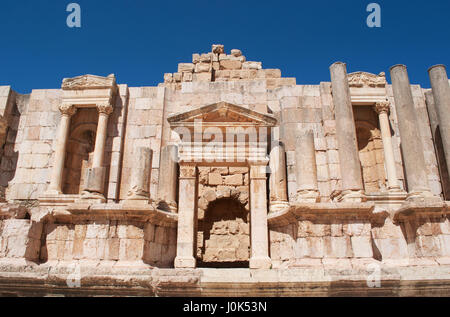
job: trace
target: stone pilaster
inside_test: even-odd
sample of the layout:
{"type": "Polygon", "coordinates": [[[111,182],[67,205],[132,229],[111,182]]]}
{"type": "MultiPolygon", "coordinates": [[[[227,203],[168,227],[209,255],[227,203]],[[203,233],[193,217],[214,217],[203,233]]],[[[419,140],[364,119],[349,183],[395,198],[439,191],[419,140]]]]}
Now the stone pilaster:
{"type": "Polygon", "coordinates": [[[418,123],[411,89],[406,66],[402,65],[397,65],[390,68],[394,96],[402,147],[403,161],[405,166],[406,178],[408,186],[408,199],[413,199],[422,197],[432,197],[430,190],[428,181],[421,136],[418,129],[418,123]]]}
{"type": "Polygon", "coordinates": [[[65,161],[66,155],[66,148],[70,130],[70,125],[71,117],[75,114],[77,110],[75,106],[70,104],[64,104],[59,107],[61,114],[61,120],[57,136],[54,162],[49,187],[46,193],[48,195],[57,195],[62,194],[62,184],[64,168],[65,161]]]}
{"type": "Polygon", "coordinates": [[[159,208],[168,211],[177,212],[176,194],[177,182],[178,156],[178,149],[176,145],[168,145],[162,148],[161,153],[159,173],[158,196],[158,201],[159,208]]]}
{"type": "Polygon", "coordinates": [[[314,141],[314,133],[311,131],[301,131],[298,136],[296,141],[295,158],[295,166],[297,189],[297,202],[320,202],[320,197],[318,189],[317,172],[316,157],[314,141]]]}
{"type": "Polygon", "coordinates": [[[250,202],[251,242],[251,248],[250,269],[267,269],[271,267],[271,260],[269,256],[268,243],[267,203],[266,182],[266,166],[268,162],[263,162],[259,161],[254,163],[250,163],[250,202]]]}
{"type": "Polygon", "coordinates": [[[396,192],[401,191],[398,181],[396,170],[395,158],[392,143],[392,139],[389,118],[390,105],[388,101],[384,102],[378,102],[375,106],[375,110],[379,117],[379,121],[384,150],[385,166],[387,175],[388,183],[388,190],[396,192]]]}
{"type": "Polygon", "coordinates": [[[150,194],[149,190],[151,174],[152,162],[152,158],[153,152],[151,149],[144,147],[140,147],[136,149],[133,157],[134,161],[131,175],[130,188],[127,197],[128,200],[140,200],[148,202],[150,199],[150,194]]]}
{"type": "Polygon", "coordinates": [[[194,256],[195,244],[197,213],[197,167],[194,165],[183,164],[180,164],[179,193],[178,223],[177,234],[177,255],[175,261],[175,268],[195,268],[196,264],[196,260],[194,256]]]}
{"type": "Polygon", "coordinates": [[[288,206],[287,184],[286,167],[286,154],[284,144],[280,143],[272,149],[270,155],[270,168],[271,172],[270,177],[270,211],[273,212],[278,211],[288,206]]]}
{"type": "Polygon", "coordinates": [[[429,74],[431,83],[438,123],[439,123],[439,127],[447,168],[450,166],[450,86],[446,69],[444,65],[437,65],[429,68],[429,74]]]}
{"type": "Polygon", "coordinates": [[[335,108],[336,132],[342,179],[342,193],[338,200],[343,201],[350,201],[359,202],[364,199],[363,190],[363,185],[357,141],[356,131],[347,73],[346,64],[338,62],[330,67],[333,101],[335,108]]]}

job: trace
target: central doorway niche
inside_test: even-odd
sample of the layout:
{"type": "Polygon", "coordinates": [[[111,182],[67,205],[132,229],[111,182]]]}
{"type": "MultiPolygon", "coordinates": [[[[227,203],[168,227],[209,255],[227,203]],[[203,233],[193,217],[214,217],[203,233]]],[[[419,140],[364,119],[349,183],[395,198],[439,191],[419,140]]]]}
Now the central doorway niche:
{"type": "Polygon", "coordinates": [[[84,181],[85,170],[92,166],[92,159],[95,143],[98,116],[98,112],[96,108],[84,108],[82,109],[78,109],[77,113],[72,117],[71,126],[67,147],[67,153],[65,163],[63,193],[66,194],[80,194],[84,181]]]}
{"type": "Polygon", "coordinates": [[[199,266],[206,267],[235,268],[237,267],[248,268],[249,264],[250,250],[250,236],[249,211],[241,204],[239,200],[232,198],[221,198],[209,204],[208,208],[205,212],[203,219],[199,219],[198,230],[199,234],[198,249],[197,257],[198,257],[199,266]]]}

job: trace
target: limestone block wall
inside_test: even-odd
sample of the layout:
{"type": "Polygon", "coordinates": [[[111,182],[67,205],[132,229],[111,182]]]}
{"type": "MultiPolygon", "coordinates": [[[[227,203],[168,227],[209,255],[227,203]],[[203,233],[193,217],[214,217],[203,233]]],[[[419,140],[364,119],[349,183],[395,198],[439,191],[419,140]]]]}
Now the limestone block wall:
{"type": "Polygon", "coordinates": [[[139,261],[163,267],[172,265],[176,254],[176,229],[158,226],[153,224],[133,221],[106,220],[102,221],[87,220],[80,223],[73,224],[49,223],[45,225],[40,258],[42,262],[62,260],[93,260],[126,261],[130,262],[139,261]]]}
{"type": "Polygon", "coordinates": [[[439,257],[446,257],[450,255],[450,223],[448,218],[438,218],[423,216],[412,219],[402,225],[402,229],[405,233],[407,240],[409,254],[415,257],[428,257],[432,256],[439,257]]]}
{"type": "Polygon", "coordinates": [[[113,113],[110,115],[108,123],[104,162],[107,168],[105,180],[105,198],[111,202],[119,200],[119,192],[123,160],[122,155],[124,147],[126,126],[128,112],[129,92],[128,85],[118,85],[119,90],[113,105],[113,113]]]}
{"type": "MultiPolygon", "coordinates": [[[[164,101],[165,91],[164,87],[142,87],[140,88],[129,88],[129,93],[128,114],[126,118],[125,137],[123,152],[120,186],[120,200],[125,199],[130,185],[131,169],[135,166],[134,161],[135,154],[134,149],[141,147],[146,147],[153,150],[152,169],[150,191],[152,198],[156,200],[160,155],[162,126],[163,118],[164,101]]],[[[119,160],[121,154],[118,152],[113,154],[113,161],[119,160]]]]}
{"type": "Polygon", "coordinates": [[[331,217],[324,218],[318,217],[310,217],[295,223],[284,226],[270,228],[270,255],[276,266],[280,265],[284,262],[294,263],[299,260],[306,259],[321,259],[328,258],[333,259],[370,258],[374,257],[371,235],[371,224],[368,220],[356,219],[338,219],[331,217]]]}
{"type": "Polygon", "coordinates": [[[309,85],[290,87],[282,87],[275,90],[274,93],[279,102],[279,112],[274,114],[278,116],[280,123],[280,136],[286,147],[287,165],[288,189],[289,198],[292,202],[295,198],[297,188],[295,170],[295,149],[296,137],[299,130],[312,130],[314,133],[314,140],[316,152],[317,173],[318,185],[321,197],[321,201],[325,202],[330,201],[331,192],[340,188],[340,180],[339,159],[337,151],[337,142],[335,136],[335,123],[333,113],[328,112],[329,107],[327,103],[332,102],[331,97],[331,84],[326,85],[324,84],[320,86],[313,86],[309,85]]]}
{"type": "Polygon", "coordinates": [[[0,90],[2,97],[0,97],[0,106],[2,113],[0,120],[0,143],[2,147],[0,150],[0,201],[6,198],[6,190],[10,182],[14,177],[16,170],[19,154],[16,147],[17,137],[21,119],[21,114],[24,113],[24,110],[28,101],[28,95],[20,95],[11,90],[9,87],[0,87],[0,90]]]}
{"type": "Polygon", "coordinates": [[[25,107],[21,114],[19,126],[15,144],[15,149],[18,153],[18,161],[14,177],[10,182],[7,193],[8,200],[36,200],[47,188],[47,184],[53,163],[53,154],[56,135],[56,130],[60,120],[60,116],[58,108],[60,104],[61,90],[33,90],[25,107]]]}
{"type": "Polygon", "coordinates": [[[42,225],[41,223],[37,223],[26,219],[6,219],[4,220],[0,220],[0,258],[23,259],[38,262],[39,258],[41,241],[42,225]]]}

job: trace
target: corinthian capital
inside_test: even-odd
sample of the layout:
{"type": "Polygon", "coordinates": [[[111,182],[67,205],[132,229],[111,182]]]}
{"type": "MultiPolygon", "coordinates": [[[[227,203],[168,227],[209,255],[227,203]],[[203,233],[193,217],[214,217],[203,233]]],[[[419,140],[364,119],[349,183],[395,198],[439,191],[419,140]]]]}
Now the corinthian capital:
{"type": "Polygon", "coordinates": [[[72,116],[76,113],[77,109],[73,104],[68,104],[66,103],[59,106],[59,109],[62,115],[72,116]]]}
{"type": "Polygon", "coordinates": [[[109,115],[113,112],[113,108],[110,103],[105,103],[107,102],[103,103],[97,104],[97,109],[99,113],[100,114],[104,114],[109,115]]]}
{"type": "Polygon", "coordinates": [[[383,113],[387,113],[388,114],[390,110],[390,105],[389,101],[384,101],[382,102],[377,102],[375,106],[375,111],[379,114],[383,113]]]}

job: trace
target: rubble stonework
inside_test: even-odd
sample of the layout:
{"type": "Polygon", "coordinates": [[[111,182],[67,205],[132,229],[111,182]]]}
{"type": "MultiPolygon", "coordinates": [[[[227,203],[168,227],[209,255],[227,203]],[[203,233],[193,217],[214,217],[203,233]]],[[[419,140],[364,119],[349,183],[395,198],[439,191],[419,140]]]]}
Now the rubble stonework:
{"type": "Polygon", "coordinates": [[[296,78],[283,78],[279,69],[264,69],[261,62],[248,61],[241,50],[233,49],[228,54],[223,45],[216,44],[209,53],[193,54],[191,63],[180,63],[175,73],[167,73],[158,87],[131,87],[117,82],[115,76],[84,75],[63,80],[61,89],[40,89],[21,96],[9,86],[0,86],[0,294],[39,295],[57,294],[136,295],[306,295],[373,294],[368,282],[375,267],[380,269],[381,290],[376,293],[389,295],[450,294],[450,242],[447,111],[449,84],[444,65],[429,69],[433,90],[410,84],[405,65],[396,65],[391,70],[393,85],[389,84],[384,73],[377,75],[365,72],[348,73],[346,64],[336,63],[330,67],[330,80],[316,85],[296,85],[296,78]]]}

